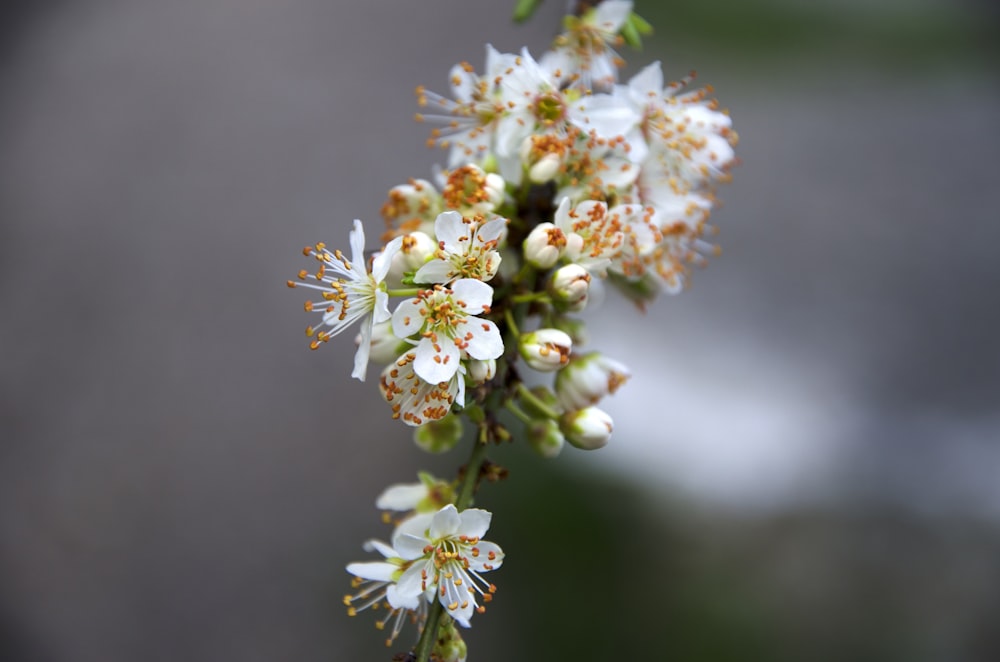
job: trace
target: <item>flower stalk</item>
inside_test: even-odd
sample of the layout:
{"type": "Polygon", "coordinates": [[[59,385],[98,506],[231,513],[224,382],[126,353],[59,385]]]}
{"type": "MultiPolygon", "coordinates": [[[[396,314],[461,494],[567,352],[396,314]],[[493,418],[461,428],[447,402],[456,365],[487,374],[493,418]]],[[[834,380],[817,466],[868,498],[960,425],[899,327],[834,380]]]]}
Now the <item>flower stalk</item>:
{"type": "MultiPolygon", "coordinates": [[[[578,349],[588,341],[584,322],[576,315],[592,304],[599,280],[642,308],[662,294],[677,294],[687,287],[692,267],[703,266],[718,249],[705,239],[716,232],[707,220],[716,203],[715,186],[728,180],[737,140],[730,117],[703,89],[687,89],[693,77],[665,85],[658,61],[647,66],[625,84],[618,81],[622,44],[635,44],[651,27],[633,12],[631,0],[576,3],[551,47],[537,61],[528,50],[504,54],[487,45],[483,71],[463,62],[449,71],[450,97],[417,87],[418,120],[435,125],[427,142],[446,151],[446,164],[432,180],[414,178],[391,188],[381,211],[386,222],[383,245],[366,260],[364,226],[357,220],[350,234],[350,257],[319,242],[303,252],[314,261],[287,284],[315,295],[304,307],[319,319],[306,330],[314,350],[350,328],[357,328],[354,378],[364,381],[369,363],[382,364],[378,387],[392,417],[413,429],[416,446],[430,453],[448,453],[464,438],[472,438],[468,460],[451,482],[421,471],[419,482],[388,487],[376,501],[393,527],[389,542],[371,539],[363,547],[382,559],[348,564],[354,593],[344,596],[349,615],[378,607],[391,646],[410,622],[420,633],[406,658],[420,662],[464,662],[467,648],[460,633],[493,597],[496,587],[484,576],[503,565],[504,552],[485,539],[493,514],[472,505],[480,482],[503,479],[507,471],[486,458],[491,447],[505,442],[524,443],[548,460],[566,449],[595,450],[609,443],[614,423],[598,403],[621,388],[632,372],[599,352],[578,349]]],[[[535,0],[518,2],[517,17],[526,18],[539,4],[535,0]]]]}

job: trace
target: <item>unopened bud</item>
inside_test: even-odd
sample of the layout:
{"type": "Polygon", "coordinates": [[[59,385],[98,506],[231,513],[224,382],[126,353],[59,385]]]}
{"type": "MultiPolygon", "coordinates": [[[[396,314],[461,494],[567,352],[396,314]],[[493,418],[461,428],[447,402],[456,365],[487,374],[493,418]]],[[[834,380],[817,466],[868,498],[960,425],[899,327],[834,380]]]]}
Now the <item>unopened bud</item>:
{"type": "Polygon", "coordinates": [[[430,236],[423,232],[417,231],[403,236],[400,249],[393,257],[387,278],[387,282],[393,287],[400,286],[404,274],[415,272],[433,256],[437,248],[437,244],[430,236]]]}
{"type": "Polygon", "coordinates": [[[538,454],[545,458],[550,459],[558,456],[565,444],[565,438],[557,422],[551,419],[532,422],[526,428],[528,443],[538,454]]]}
{"type": "Polygon", "coordinates": [[[555,178],[559,172],[562,165],[562,161],[557,154],[549,154],[544,156],[529,167],[528,175],[531,182],[537,184],[543,184],[548,182],[555,178]]]}
{"type": "Polygon", "coordinates": [[[568,410],[579,410],[596,404],[604,397],[615,392],[631,376],[628,368],[619,362],[596,352],[573,356],[566,368],[556,375],[555,382],[556,394],[561,405],[568,410]]]}
{"type": "Polygon", "coordinates": [[[585,308],[588,300],[591,277],[588,271],[578,264],[569,264],[558,269],[553,275],[550,281],[549,290],[556,304],[561,308],[573,312],[579,312],[585,308]]]}
{"type": "Polygon", "coordinates": [[[467,363],[467,377],[470,383],[474,385],[480,385],[492,379],[496,373],[496,359],[479,360],[475,359],[469,359],[467,363]]]}
{"type": "Polygon", "coordinates": [[[461,418],[450,414],[438,420],[432,420],[416,428],[414,432],[414,440],[417,446],[427,452],[436,454],[445,452],[455,447],[461,438],[463,431],[461,418]]]}
{"type": "Polygon", "coordinates": [[[560,369],[568,363],[572,347],[572,340],[568,334],[557,329],[545,328],[523,335],[520,340],[519,349],[521,355],[531,368],[543,372],[552,372],[560,369]]]}
{"type": "Polygon", "coordinates": [[[566,245],[566,238],[563,232],[552,223],[544,222],[534,227],[523,243],[523,251],[525,260],[538,268],[547,269],[555,265],[566,245]]]}
{"type": "Polygon", "coordinates": [[[613,430],[613,421],[607,413],[596,407],[591,406],[564,416],[561,421],[561,430],[570,444],[584,450],[595,450],[603,447],[607,444],[613,430]]]}

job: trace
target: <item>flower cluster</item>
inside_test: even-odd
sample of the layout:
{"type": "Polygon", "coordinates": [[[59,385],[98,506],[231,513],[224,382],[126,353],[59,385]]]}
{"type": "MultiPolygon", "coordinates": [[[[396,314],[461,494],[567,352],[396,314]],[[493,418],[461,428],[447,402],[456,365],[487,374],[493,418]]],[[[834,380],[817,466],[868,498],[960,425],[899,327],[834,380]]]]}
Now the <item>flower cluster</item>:
{"type": "Polygon", "coordinates": [[[347,600],[353,611],[384,603],[393,617],[392,642],[407,616],[424,628],[437,601],[446,614],[435,636],[465,653],[454,623],[467,627],[472,614],[494,591],[480,575],[499,566],[503,556],[498,546],[480,541],[491,520],[487,511],[468,508],[479,480],[496,478],[483,463],[482,445],[521,438],[544,457],[555,457],[567,444],[592,451],[608,443],[614,422],[598,405],[631,376],[627,367],[598,352],[579,352],[586,331],[580,317],[598,280],[618,290],[642,308],[662,293],[677,293],[686,286],[692,265],[701,265],[716,248],[706,240],[717,185],[729,179],[737,136],[708,88],[689,89],[693,76],[665,84],[659,61],[648,65],[625,83],[617,75],[624,63],[617,49],[644,24],[626,0],[608,0],[565,20],[565,30],[537,61],[529,52],[503,53],[487,45],[483,71],[463,62],[449,72],[450,96],[418,87],[419,120],[435,124],[428,142],[447,151],[446,164],[429,179],[414,179],[391,188],[381,211],[385,224],[381,246],[366,259],[364,228],[358,220],[350,234],[350,258],[319,243],[303,252],[317,263],[287,283],[317,293],[304,307],[320,319],[306,329],[314,349],[358,324],[353,377],[364,381],[369,361],[380,364],[379,389],[393,417],[414,428],[416,444],[430,452],[444,452],[459,444],[468,425],[477,429],[473,454],[458,484],[397,486],[380,497],[379,507],[409,512],[397,525],[390,543],[370,541],[365,548],[383,555],[383,561],[350,564],[359,591],[347,600]],[[528,372],[552,373],[550,385],[528,372]]]}

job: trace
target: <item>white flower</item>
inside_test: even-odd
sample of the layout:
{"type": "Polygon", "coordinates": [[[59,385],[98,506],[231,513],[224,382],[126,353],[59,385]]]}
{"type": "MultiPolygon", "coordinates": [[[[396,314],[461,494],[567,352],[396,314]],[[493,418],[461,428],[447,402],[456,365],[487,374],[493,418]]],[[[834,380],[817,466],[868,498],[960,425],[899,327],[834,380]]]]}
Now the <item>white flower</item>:
{"type": "Polygon", "coordinates": [[[613,422],[609,414],[598,408],[592,406],[564,415],[561,421],[561,429],[566,439],[571,445],[584,450],[594,450],[604,447],[608,442],[613,430],[613,422]]]}
{"type": "Polygon", "coordinates": [[[383,370],[380,379],[380,390],[384,399],[391,405],[394,420],[401,418],[407,425],[418,426],[444,418],[450,411],[452,404],[464,406],[465,394],[464,368],[460,367],[450,379],[440,382],[429,382],[420,378],[414,370],[416,351],[408,351],[383,370]]]}
{"type": "Polygon", "coordinates": [[[617,80],[617,69],[625,63],[611,47],[620,41],[618,34],[632,11],[633,2],[622,0],[606,0],[579,18],[567,17],[567,31],[556,38],[553,49],[541,58],[540,65],[560,80],[570,80],[572,86],[590,90],[609,87],[617,80]]]}
{"type": "Polygon", "coordinates": [[[471,384],[476,385],[482,384],[492,379],[496,373],[496,360],[492,359],[480,360],[471,358],[468,362],[468,377],[471,384]]]}
{"type": "Polygon", "coordinates": [[[444,148],[450,147],[449,167],[454,167],[464,162],[482,163],[492,152],[495,133],[499,122],[507,110],[500,89],[505,74],[517,56],[510,54],[502,54],[487,44],[485,73],[481,76],[476,74],[473,67],[467,63],[462,63],[452,68],[449,77],[454,101],[421,87],[417,88],[418,104],[423,107],[437,110],[443,114],[431,113],[419,113],[416,119],[437,122],[444,125],[443,129],[434,129],[429,142],[438,144],[444,148]]]}
{"type": "Polygon", "coordinates": [[[565,258],[586,268],[593,273],[603,276],[611,262],[621,251],[626,238],[620,223],[609,215],[607,205],[602,201],[587,200],[572,208],[569,198],[564,198],[555,212],[555,224],[566,236],[566,247],[563,253],[565,258]]]}
{"type": "Polygon", "coordinates": [[[552,328],[544,328],[522,335],[519,340],[519,352],[531,368],[543,372],[552,372],[560,369],[568,363],[572,347],[572,340],[570,336],[561,330],[552,328]]]}
{"type": "Polygon", "coordinates": [[[352,595],[345,595],[343,601],[348,608],[348,613],[351,617],[368,608],[378,609],[383,606],[386,610],[386,616],[375,624],[380,629],[385,629],[386,624],[392,621],[386,645],[391,645],[408,620],[416,620],[421,626],[426,617],[427,602],[416,595],[402,594],[398,591],[397,581],[408,565],[390,545],[377,540],[368,540],[363,547],[368,552],[378,551],[384,557],[385,561],[359,562],[352,563],[347,566],[347,571],[355,576],[352,586],[357,592],[352,595]]]}
{"type": "MultiPolygon", "coordinates": [[[[631,79],[626,90],[616,90],[616,97],[627,98],[642,118],[638,128],[649,147],[648,156],[639,147],[632,155],[637,162],[643,162],[643,169],[656,168],[670,180],[675,191],[682,193],[719,181],[728,180],[728,171],[735,161],[733,147],[737,141],[737,135],[731,130],[732,122],[728,115],[717,110],[718,103],[707,97],[709,90],[701,89],[680,94],[691,78],[664,86],[659,62],[653,62],[631,79]]],[[[637,145],[643,142],[633,135],[629,137],[637,145]]]]}
{"type": "Polygon", "coordinates": [[[419,334],[414,353],[413,369],[420,378],[432,384],[448,382],[454,377],[464,354],[476,359],[496,359],[504,352],[501,335],[495,323],[475,316],[488,311],[492,302],[493,289],[479,280],[464,278],[454,282],[450,288],[439,285],[423,291],[415,298],[402,301],[392,315],[393,332],[399,337],[404,338],[419,334]]]}
{"type": "MultiPolygon", "coordinates": [[[[435,222],[435,235],[439,243],[433,258],[422,266],[413,277],[417,283],[448,283],[458,279],[474,279],[478,281],[487,281],[493,278],[501,262],[500,253],[497,249],[506,227],[507,219],[498,216],[484,223],[462,216],[458,211],[448,211],[439,215],[435,222]]],[[[487,304],[492,301],[492,290],[487,304]]]]}
{"type": "Polygon", "coordinates": [[[478,602],[477,593],[485,603],[491,600],[496,588],[482,578],[482,574],[500,567],[505,556],[497,544],[481,540],[488,529],[492,515],[488,511],[472,508],[459,512],[454,505],[447,505],[436,513],[417,515],[401,523],[393,535],[393,550],[410,565],[399,577],[397,585],[399,594],[409,600],[434,593],[450,617],[464,627],[469,627],[469,621],[474,611],[483,611],[478,602]]]}
{"type": "Polygon", "coordinates": [[[618,388],[627,381],[631,374],[627,367],[621,363],[597,352],[593,352],[582,355],[574,356],[566,367],[557,374],[555,381],[555,391],[561,405],[567,410],[578,410],[596,404],[606,395],[615,393],[618,388]]]}
{"type": "Polygon", "coordinates": [[[620,138],[604,139],[591,134],[580,137],[567,152],[560,175],[557,180],[558,188],[553,200],[558,201],[568,196],[574,205],[589,199],[611,201],[620,199],[632,192],[640,170],[630,157],[631,144],[620,138]]]}
{"type": "Polygon", "coordinates": [[[567,136],[573,128],[605,138],[623,136],[634,128],[640,118],[628,102],[616,96],[604,94],[582,95],[576,90],[562,91],[558,82],[548,75],[525,49],[503,80],[502,93],[508,110],[496,126],[495,149],[501,173],[507,181],[518,184],[521,177],[521,151],[524,140],[533,135],[554,135],[561,138],[567,136]]]}
{"type": "Polygon", "coordinates": [[[360,335],[352,376],[364,382],[368,362],[373,325],[389,319],[388,296],[383,282],[387,274],[393,257],[400,247],[401,239],[394,239],[374,258],[371,273],[367,269],[364,257],[365,238],[361,220],[354,220],[354,228],[350,234],[351,256],[350,261],[338,250],[331,254],[321,242],[314,247],[306,247],[303,252],[321,263],[315,275],[303,270],[298,274],[300,281],[312,280],[316,282],[288,282],[289,287],[307,287],[321,292],[323,300],[306,302],[305,310],[322,314],[322,323],[330,327],[331,331],[317,331],[313,326],[307,327],[307,335],[317,337],[310,345],[313,350],[357,321],[361,320],[360,335]]]}

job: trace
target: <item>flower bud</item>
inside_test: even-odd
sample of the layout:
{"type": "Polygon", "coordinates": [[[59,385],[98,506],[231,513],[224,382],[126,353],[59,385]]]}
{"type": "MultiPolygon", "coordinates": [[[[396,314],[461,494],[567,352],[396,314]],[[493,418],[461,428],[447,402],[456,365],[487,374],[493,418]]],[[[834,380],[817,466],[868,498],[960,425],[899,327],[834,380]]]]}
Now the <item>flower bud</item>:
{"type": "Polygon", "coordinates": [[[557,154],[547,154],[535,163],[530,166],[528,173],[529,180],[533,183],[538,184],[543,184],[555,178],[559,172],[562,165],[562,161],[557,154]]]}
{"type": "Polygon", "coordinates": [[[381,211],[384,218],[396,228],[406,228],[412,230],[418,228],[430,230],[433,226],[433,221],[442,209],[442,197],[431,183],[422,179],[413,179],[410,183],[393,187],[389,192],[388,199],[383,205],[381,211]]]}
{"type": "Polygon", "coordinates": [[[595,351],[587,354],[574,356],[566,367],[556,375],[555,382],[556,394],[561,405],[567,410],[579,410],[596,404],[605,396],[613,393],[631,376],[628,367],[595,351]]]}
{"type": "Polygon", "coordinates": [[[566,244],[566,238],[563,232],[552,223],[544,222],[534,227],[523,243],[524,259],[538,268],[547,269],[553,266],[558,260],[566,244]]]}
{"type": "Polygon", "coordinates": [[[496,373],[496,359],[490,359],[483,360],[473,359],[469,359],[467,363],[467,377],[470,383],[474,385],[480,385],[492,379],[496,373]]]}
{"type": "Polygon", "coordinates": [[[607,444],[613,430],[613,421],[607,413],[596,407],[591,406],[581,410],[567,414],[562,418],[560,427],[568,442],[578,448],[585,450],[595,450],[601,448],[607,444]]]}
{"type": "Polygon", "coordinates": [[[399,251],[393,256],[387,280],[391,287],[399,287],[405,273],[416,271],[428,261],[434,254],[437,248],[437,244],[430,236],[423,232],[418,231],[404,235],[399,251]]]}
{"type": "MultiPolygon", "coordinates": [[[[374,324],[372,330],[369,359],[383,365],[387,365],[397,359],[409,345],[399,339],[393,334],[390,321],[374,324]]],[[[356,344],[360,342],[360,335],[355,340],[356,344]]]]}
{"type": "Polygon", "coordinates": [[[591,278],[589,272],[581,266],[576,264],[569,264],[558,269],[553,275],[549,284],[549,291],[555,302],[560,308],[573,312],[579,312],[585,308],[588,300],[591,278]]]}
{"type": "Polygon", "coordinates": [[[558,456],[565,444],[565,438],[561,431],[557,422],[551,419],[536,421],[526,426],[526,432],[529,445],[541,456],[548,459],[558,456]]]}
{"type": "Polygon", "coordinates": [[[436,454],[446,452],[456,446],[461,438],[463,431],[462,421],[459,417],[449,414],[438,420],[432,420],[414,429],[414,440],[417,446],[427,452],[436,454]]]}
{"type": "Polygon", "coordinates": [[[432,658],[441,662],[466,662],[467,656],[467,647],[460,634],[453,620],[449,619],[439,628],[433,651],[432,658]]]}
{"type": "Polygon", "coordinates": [[[572,347],[572,341],[569,335],[557,329],[547,328],[525,334],[520,338],[519,349],[521,355],[530,367],[541,372],[550,372],[558,370],[568,363],[572,347]]]}

